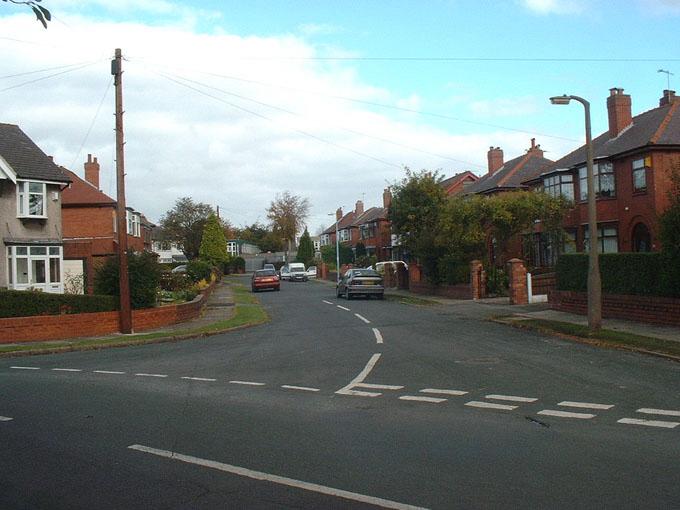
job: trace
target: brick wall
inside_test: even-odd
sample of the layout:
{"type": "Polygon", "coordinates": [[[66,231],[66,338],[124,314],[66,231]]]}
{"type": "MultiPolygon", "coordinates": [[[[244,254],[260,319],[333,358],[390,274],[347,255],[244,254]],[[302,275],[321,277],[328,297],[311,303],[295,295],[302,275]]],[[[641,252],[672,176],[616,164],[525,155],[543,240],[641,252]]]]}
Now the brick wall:
{"type": "Polygon", "coordinates": [[[556,286],[556,276],[554,272],[550,273],[538,274],[536,275],[532,273],[532,294],[537,295],[548,294],[550,290],[555,290],[556,286]]]}
{"type": "MultiPolygon", "coordinates": [[[[680,298],[664,298],[658,297],[603,294],[602,307],[602,314],[604,318],[613,318],[673,326],[680,326],[680,298]]],[[[583,315],[587,315],[587,293],[553,290],[548,293],[551,309],[583,315]]]]}
{"type": "MultiPolygon", "coordinates": [[[[0,319],[0,344],[8,343],[68,339],[112,334],[119,330],[119,320],[117,311],[62,315],[51,315],[0,319]]],[[[204,292],[191,302],[139,310],[133,310],[133,328],[135,332],[158,328],[163,326],[187,321],[199,316],[203,307],[215,284],[211,284],[204,292]]]]}
{"type": "Polygon", "coordinates": [[[472,292],[470,284],[445,285],[434,285],[424,282],[415,282],[411,279],[409,290],[416,294],[432,295],[452,299],[472,299],[472,292]]]}

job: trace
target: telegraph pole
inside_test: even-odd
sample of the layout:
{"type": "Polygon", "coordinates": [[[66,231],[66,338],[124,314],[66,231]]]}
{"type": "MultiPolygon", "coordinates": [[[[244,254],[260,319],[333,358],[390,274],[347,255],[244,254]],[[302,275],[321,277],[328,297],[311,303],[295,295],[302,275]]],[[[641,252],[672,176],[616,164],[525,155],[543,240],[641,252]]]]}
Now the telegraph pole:
{"type": "Polygon", "coordinates": [[[115,59],[111,63],[111,73],[114,77],[115,93],[115,116],[116,150],[117,196],[117,217],[120,303],[119,317],[120,333],[128,334],[132,332],[132,314],[131,310],[127,252],[127,226],[124,175],[124,142],[123,119],[122,76],[122,62],[121,49],[115,49],[115,59]]]}

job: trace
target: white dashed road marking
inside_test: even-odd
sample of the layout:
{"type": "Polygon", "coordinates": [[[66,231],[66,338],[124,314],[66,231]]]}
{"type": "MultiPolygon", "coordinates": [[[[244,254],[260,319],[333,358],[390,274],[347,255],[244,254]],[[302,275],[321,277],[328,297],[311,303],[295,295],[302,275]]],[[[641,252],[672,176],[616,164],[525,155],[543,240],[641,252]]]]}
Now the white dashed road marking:
{"type": "Polygon", "coordinates": [[[374,334],[376,339],[376,343],[379,344],[383,344],[383,338],[380,331],[376,328],[372,328],[374,334]]]}
{"type": "Polygon", "coordinates": [[[351,395],[355,396],[376,397],[381,395],[382,393],[357,391],[351,389],[362,383],[374,367],[377,362],[381,357],[381,353],[375,353],[370,359],[362,371],[346,386],[335,392],[337,394],[351,395]]]}
{"type": "Polygon", "coordinates": [[[228,382],[231,384],[247,385],[254,386],[265,386],[265,383],[258,382],[244,381],[236,380],[232,380],[228,382]]]}
{"type": "Polygon", "coordinates": [[[347,311],[351,311],[350,309],[340,305],[336,305],[337,307],[337,308],[347,311]]]}
{"type": "Polygon", "coordinates": [[[624,418],[616,421],[618,423],[636,425],[665,428],[674,428],[680,425],[680,422],[661,421],[653,420],[649,420],[628,418],[624,418]]]}
{"type": "Polygon", "coordinates": [[[331,301],[322,300],[322,302],[329,305],[333,305],[335,303],[329,302],[331,301]]]}
{"type": "Polygon", "coordinates": [[[317,392],[321,390],[317,388],[288,385],[282,385],[281,387],[287,389],[298,390],[302,391],[315,392],[317,392]]]}
{"type": "Polygon", "coordinates": [[[198,381],[209,382],[214,382],[218,379],[210,378],[193,377],[183,376],[185,377],[181,377],[181,379],[188,380],[198,381]]]}
{"type": "Polygon", "coordinates": [[[680,411],[668,410],[659,409],[645,408],[640,408],[635,412],[649,414],[654,414],[680,417],[680,411]]]}
{"type": "Polygon", "coordinates": [[[10,417],[0,416],[0,422],[4,422],[11,421],[14,419],[10,417]]]}
{"type": "Polygon", "coordinates": [[[361,315],[357,313],[354,314],[354,315],[361,320],[366,323],[369,324],[372,322],[361,315]]]}
{"type": "Polygon", "coordinates": [[[112,371],[98,370],[94,370],[93,373],[104,374],[120,375],[125,374],[125,372],[119,371],[112,371]]]}
{"type": "Polygon", "coordinates": [[[461,396],[469,393],[467,391],[440,389],[427,388],[420,390],[421,393],[441,395],[461,396]]]}
{"type": "Polygon", "coordinates": [[[562,401],[556,405],[568,407],[589,409],[606,410],[611,409],[614,405],[607,404],[603,404],[580,402],[566,401],[562,401]]]}
{"type": "Polygon", "coordinates": [[[490,395],[486,395],[485,398],[495,400],[509,401],[518,402],[524,402],[529,403],[534,402],[538,400],[537,398],[533,398],[516,396],[502,395],[492,394],[490,395]]]}
{"type": "Polygon", "coordinates": [[[590,419],[597,416],[593,414],[583,413],[568,412],[556,410],[542,410],[536,414],[557,417],[565,418],[584,419],[590,419]]]}
{"type": "Polygon", "coordinates": [[[9,368],[13,369],[24,370],[40,370],[40,367],[34,367],[16,366],[12,366],[9,368]]]}
{"type": "Polygon", "coordinates": [[[397,390],[405,388],[401,385],[386,385],[380,384],[362,383],[358,383],[354,386],[369,389],[376,389],[393,390],[397,390]]]}
{"type": "Polygon", "coordinates": [[[166,378],[169,376],[164,374],[142,373],[136,373],[135,376],[146,377],[166,378]]]}
{"type": "Polygon", "coordinates": [[[448,399],[440,398],[429,397],[419,396],[414,396],[407,395],[398,397],[400,400],[415,401],[427,402],[432,403],[439,403],[444,402],[448,399]]]}
{"type": "Polygon", "coordinates": [[[305,490],[367,504],[379,507],[400,510],[426,510],[421,507],[414,506],[376,497],[364,495],[326,486],[285,477],[252,470],[219,462],[186,455],[180,453],[148,447],[141,445],[131,445],[127,448],[173,460],[179,461],[261,481],[265,481],[299,489],[305,490]]]}
{"type": "Polygon", "coordinates": [[[61,368],[53,368],[50,370],[54,371],[69,372],[82,372],[82,370],[80,369],[61,368]]]}
{"type": "Polygon", "coordinates": [[[504,410],[512,410],[517,409],[518,406],[507,405],[490,403],[488,402],[470,401],[464,404],[467,406],[489,409],[504,410]]]}

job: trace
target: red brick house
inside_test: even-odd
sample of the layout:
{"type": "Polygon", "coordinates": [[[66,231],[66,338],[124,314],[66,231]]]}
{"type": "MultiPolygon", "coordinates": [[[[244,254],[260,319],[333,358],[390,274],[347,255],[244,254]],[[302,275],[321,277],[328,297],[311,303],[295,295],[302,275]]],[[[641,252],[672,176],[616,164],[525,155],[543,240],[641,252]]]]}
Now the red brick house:
{"type": "Polygon", "coordinates": [[[462,193],[473,183],[479,180],[479,177],[470,171],[464,171],[442,181],[440,184],[444,189],[448,197],[462,193]]]}
{"type": "MultiPolygon", "coordinates": [[[[99,190],[99,179],[100,167],[96,157],[89,156],[84,165],[84,179],[66,169],[62,169],[72,183],[63,191],[61,206],[65,264],[69,266],[71,274],[82,273],[85,277],[86,289],[90,294],[93,290],[95,268],[109,256],[114,255],[117,251],[116,201],[99,190]]],[[[150,247],[151,232],[152,224],[132,208],[127,208],[127,220],[128,248],[137,251],[142,251],[150,247]]]]}
{"type": "MultiPolygon", "coordinates": [[[[612,88],[607,99],[609,129],[593,139],[595,185],[597,200],[598,245],[601,252],[638,251],[655,251],[660,249],[657,233],[657,219],[668,205],[668,191],[670,187],[670,173],[672,166],[680,163],[680,100],[673,91],[665,90],[656,108],[632,117],[631,97],[619,88],[612,88]]],[[[563,251],[585,251],[589,244],[586,175],[586,150],[584,145],[555,162],[534,178],[523,183],[555,195],[562,195],[575,201],[574,208],[567,214],[564,223],[568,238],[563,251]]],[[[555,256],[554,246],[541,234],[534,234],[532,256],[535,265],[551,265],[555,256]]]]}
{"type": "MultiPolygon", "coordinates": [[[[391,194],[389,189],[385,189],[383,195],[383,207],[374,207],[364,210],[364,205],[361,200],[357,201],[354,210],[343,215],[341,207],[336,212],[336,219],[338,219],[338,230],[340,242],[350,246],[355,252],[357,244],[361,242],[365,247],[368,255],[374,255],[381,261],[390,259],[391,248],[391,225],[388,219],[388,211],[391,200],[391,194]]],[[[321,234],[321,246],[328,245],[336,245],[335,222],[321,234]]]]}

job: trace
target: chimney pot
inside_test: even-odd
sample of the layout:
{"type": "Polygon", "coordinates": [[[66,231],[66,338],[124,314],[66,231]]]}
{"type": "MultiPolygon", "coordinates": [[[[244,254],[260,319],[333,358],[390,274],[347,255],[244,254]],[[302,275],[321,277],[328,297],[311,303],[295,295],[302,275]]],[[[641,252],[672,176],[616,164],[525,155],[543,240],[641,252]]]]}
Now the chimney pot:
{"type": "Polygon", "coordinates": [[[607,104],[609,124],[609,133],[612,138],[617,136],[627,127],[632,123],[631,102],[631,96],[623,93],[623,88],[610,88],[610,95],[607,99],[607,104]]]}
{"type": "Polygon", "coordinates": [[[659,107],[666,106],[673,104],[676,100],[676,91],[667,89],[663,91],[663,94],[659,101],[659,107]]]}

